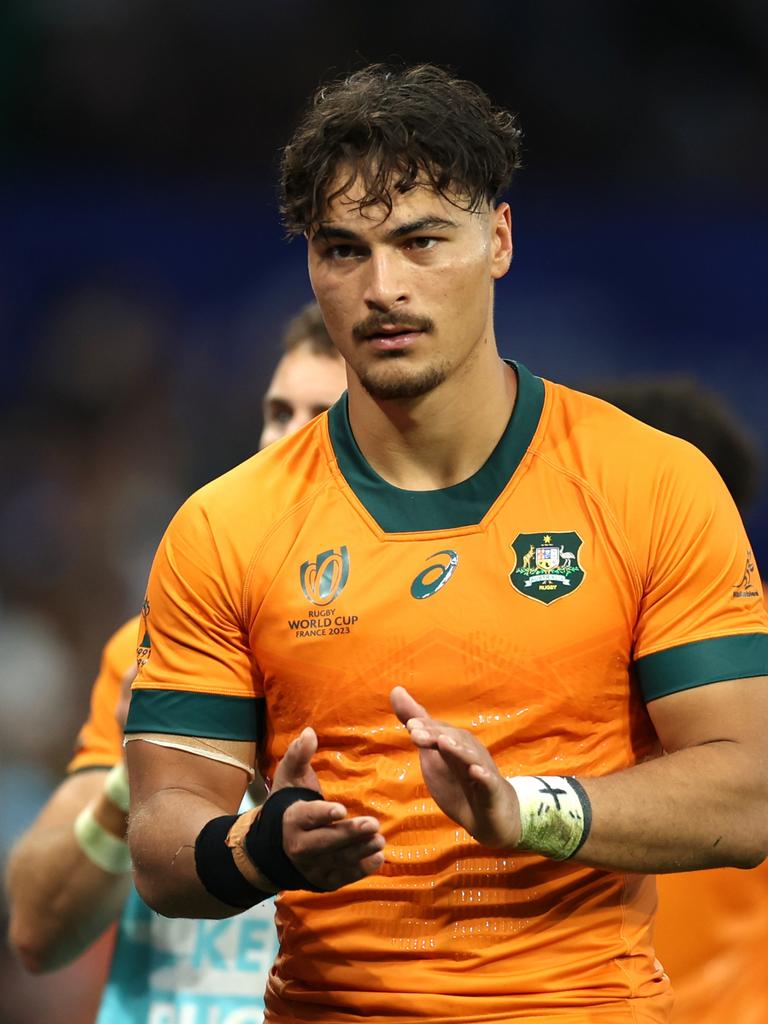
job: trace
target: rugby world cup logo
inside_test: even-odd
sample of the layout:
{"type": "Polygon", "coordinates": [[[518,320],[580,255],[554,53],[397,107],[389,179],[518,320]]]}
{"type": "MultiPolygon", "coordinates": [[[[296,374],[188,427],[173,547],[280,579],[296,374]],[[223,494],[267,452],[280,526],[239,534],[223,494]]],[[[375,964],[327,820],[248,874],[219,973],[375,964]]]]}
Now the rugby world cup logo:
{"type": "Polygon", "coordinates": [[[307,600],[316,605],[323,606],[333,601],[343,590],[349,575],[349,554],[346,546],[341,546],[337,551],[332,549],[318,554],[314,562],[306,561],[300,566],[300,580],[303,593],[307,600]]]}

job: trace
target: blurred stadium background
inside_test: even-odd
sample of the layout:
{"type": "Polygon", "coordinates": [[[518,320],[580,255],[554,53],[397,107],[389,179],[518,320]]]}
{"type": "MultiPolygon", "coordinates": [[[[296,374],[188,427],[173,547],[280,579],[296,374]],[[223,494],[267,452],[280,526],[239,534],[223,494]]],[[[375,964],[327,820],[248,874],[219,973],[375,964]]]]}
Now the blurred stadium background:
{"type": "MultiPolygon", "coordinates": [[[[435,61],[478,81],[497,102],[519,111],[526,136],[525,165],[512,192],[517,251],[511,274],[498,290],[498,334],[504,354],[519,358],[536,372],[574,385],[627,374],[682,372],[725,396],[764,445],[768,439],[768,288],[768,23],[760,0],[560,3],[544,0],[370,4],[301,0],[5,0],[0,11],[0,460],[0,860],[62,774],[106,636],[138,607],[151,554],[169,517],[190,490],[252,453],[260,430],[260,397],[276,355],[281,323],[310,297],[302,245],[284,243],[276,209],[275,173],[279,147],[316,82],[372,60],[435,61]]],[[[4,951],[0,956],[0,1019],[5,1024],[82,1024],[91,1019],[94,960],[49,980],[23,979],[4,951]]],[[[768,566],[768,500],[765,490],[748,523],[763,570],[768,566]]]]}

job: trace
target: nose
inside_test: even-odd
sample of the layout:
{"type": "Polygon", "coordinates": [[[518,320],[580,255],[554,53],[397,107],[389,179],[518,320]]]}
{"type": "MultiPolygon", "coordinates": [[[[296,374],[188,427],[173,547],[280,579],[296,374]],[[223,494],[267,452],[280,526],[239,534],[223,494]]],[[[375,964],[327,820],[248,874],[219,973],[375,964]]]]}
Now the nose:
{"type": "Polygon", "coordinates": [[[408,289],[403,278],[404,269],[399,261],[397,252],[385,248],[379,250],[373,249],[366,263],[367,279],[363,297],[368,309],[388,310],[401,303],[407,303],[409,296],[408,289]]]}

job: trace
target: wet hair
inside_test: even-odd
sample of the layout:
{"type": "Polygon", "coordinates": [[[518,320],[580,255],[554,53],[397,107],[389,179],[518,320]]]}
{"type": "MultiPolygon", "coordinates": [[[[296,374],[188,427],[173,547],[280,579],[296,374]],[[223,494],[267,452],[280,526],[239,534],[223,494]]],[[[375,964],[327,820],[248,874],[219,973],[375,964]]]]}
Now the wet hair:
{"type": "Polygon", "coordinates": [[[303,346],[308,346],[313,354],[340,358],[340,354],[330,338],[317,303],[311,302],[304,307],[287,324],[283,335],[282,344],[283,354],[288,354],[303,346]]]}
{"type": "Polygon", "coordinates": [[[379,204],[392,213],[392,189],[403,194],[422,182],[459,207],[474,212],[498,200],[510,183],[514,170],[520,166],[521,132],[514,114],[494,106],[480,87],[432,64],[397,69],[375,64],[318,89],[283,153],[281,169],[281,213],[289,236],[314,230],[322,221],[331,202],[346,192],[359,174],[363,189],[359,210],[379,204]],[[329,190],[341,170],[344,176],[329,190]]]}
{"type": "Polygon", "coordinates": [[[715,466],[740,510],[746,511],[759,492],[762,464],[760,448],[737,415],[722,398],[684,375],[628,379],[598,384],[585,389],[651,426],[689,441],[703,452],[715,466]]]}

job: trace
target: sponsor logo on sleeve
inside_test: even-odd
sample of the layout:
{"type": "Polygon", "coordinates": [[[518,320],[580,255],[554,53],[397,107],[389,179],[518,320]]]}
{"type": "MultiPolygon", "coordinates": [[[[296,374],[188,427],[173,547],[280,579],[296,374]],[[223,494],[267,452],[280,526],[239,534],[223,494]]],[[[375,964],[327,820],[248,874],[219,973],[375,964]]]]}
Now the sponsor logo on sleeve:
{"type": "Polygon", "coordinates": [[[738,583],[734,584],[732,597],[738,599],[759,597],[759,591],[753,582],[752,576],[756,569],[755,563],[751,549],[747,551],[744,571],[738,583]]]}
{"type": "Polygon", "coordinates": [[[150,658],[152,646],[149,631],[148,619],[150,612],[150,605],[146,595],[141,610],[142,639],[140,644],[137,648],[137,669],[140,670],[146,665],[150,658]]]}

